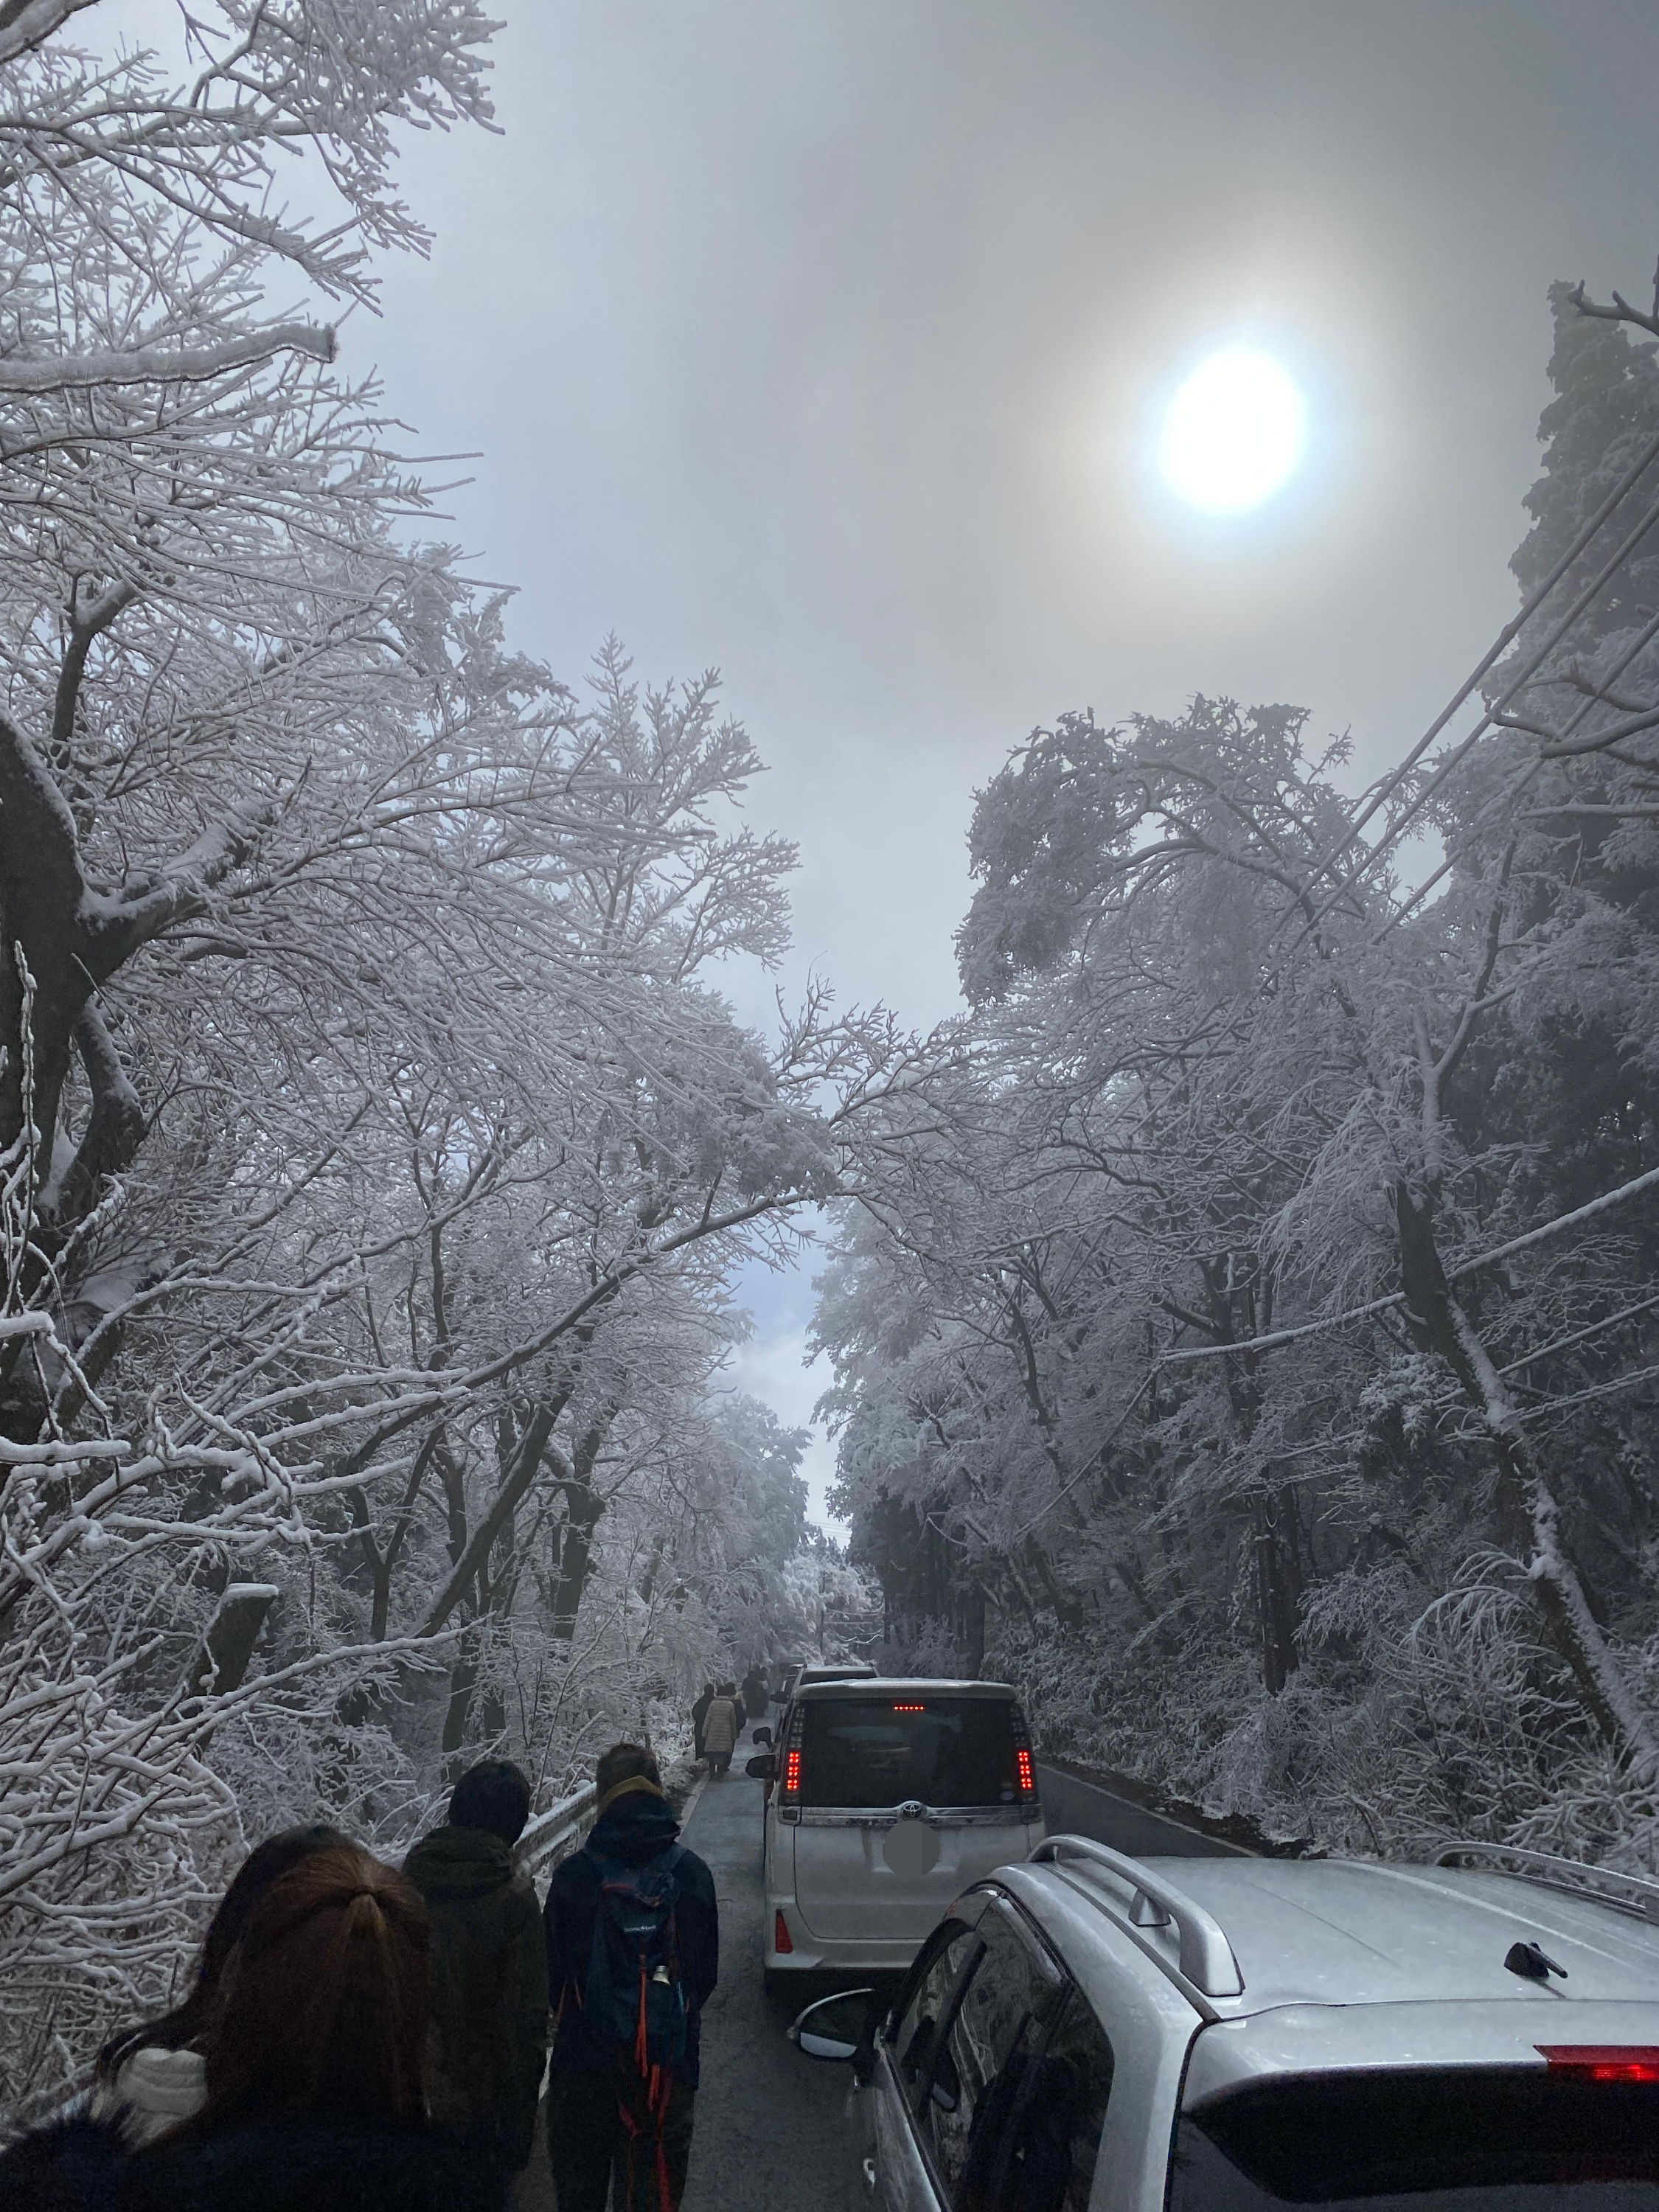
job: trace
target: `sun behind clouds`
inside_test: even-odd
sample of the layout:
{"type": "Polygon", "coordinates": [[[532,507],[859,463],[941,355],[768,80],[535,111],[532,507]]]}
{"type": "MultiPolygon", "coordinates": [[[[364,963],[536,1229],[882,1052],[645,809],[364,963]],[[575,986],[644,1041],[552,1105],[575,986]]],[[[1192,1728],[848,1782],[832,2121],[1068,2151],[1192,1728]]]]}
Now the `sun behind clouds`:
{"type": "Polygon", "coordinates": [[[1165,417],[1159,447],[1162,473],[1172,490],[1190,504],[1212,514],[1243,513],[1261,504],[1285,484],[1302,458],[1306,442],[1306,408],[1303,395],[1281,366],[1268,356],[1241,347],[1212,355],[1180,387],[1165,417]]]}

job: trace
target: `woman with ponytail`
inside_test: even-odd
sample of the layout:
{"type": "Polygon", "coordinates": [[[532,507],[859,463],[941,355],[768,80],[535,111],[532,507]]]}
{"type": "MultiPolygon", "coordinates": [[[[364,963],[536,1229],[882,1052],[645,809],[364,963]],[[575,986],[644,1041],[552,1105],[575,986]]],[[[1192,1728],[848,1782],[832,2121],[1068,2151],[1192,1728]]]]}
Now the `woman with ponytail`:
{"type": "Polygon", "coordinates": [[[108,2212],[502,2212],[506,2177],[425,2118],[428,1923],[419,1892],[401,1875],[353,1846],[311,1851],[258,1898],[225,1972],[215,2018],[205,2039],[204,2100],[196,2115],[154,2145],[129,2154],[116,2127],[95,2118],[70,2122],[15,2146],[0,2163],[0,2212],[23,2206],[108,2212]]]}
{"type": "Polygon", "coordinates": [[[182,2002],[164,2015],[122,2032],[106,2045],[98,2060],[90,2108],[98,2118],[117,2118],[128,2146],[136,2148],[155,2141],[199,2111],[205,2098],[204,2049],[221,1996],[225,1972],[256,1905],[272,1884],[313,1851],[350,1847],[349,1839],[334,1827],[316,1824],[288,1828],[264,1840],[251,1852],[228,1888],[206,1930],[192,1983],[182,2002]]]}

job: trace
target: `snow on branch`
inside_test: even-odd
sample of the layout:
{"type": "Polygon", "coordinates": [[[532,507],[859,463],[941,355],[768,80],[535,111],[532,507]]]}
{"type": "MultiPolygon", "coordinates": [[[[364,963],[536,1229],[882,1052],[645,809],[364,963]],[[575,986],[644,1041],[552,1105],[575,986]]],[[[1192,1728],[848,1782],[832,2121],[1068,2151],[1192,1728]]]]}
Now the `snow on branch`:
{"type": "Polygon", "coordinates": [[[0,6],[0,65],[14,61],[39,46],[82,9],[97,3],[97,0],[5,0],[0,6]]]}
{"type": "Polygon", "coordinates": [[[23,359],[15,354],[0,356],[0,393],[45,394],[64,391],[144,385],[202,382],[270,361],[281,352],[298,352],[326,366],[337,359],[337,341],[333,329],[292,323],[252,332],[210,346],[184,349],[150,347],[42,360],[23,359]]]}

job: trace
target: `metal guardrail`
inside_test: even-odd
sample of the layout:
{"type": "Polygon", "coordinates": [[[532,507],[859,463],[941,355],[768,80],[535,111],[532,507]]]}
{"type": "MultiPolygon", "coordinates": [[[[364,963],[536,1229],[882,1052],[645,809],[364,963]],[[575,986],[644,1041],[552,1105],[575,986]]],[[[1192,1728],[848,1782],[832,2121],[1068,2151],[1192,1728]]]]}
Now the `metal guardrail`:
{"type": "Polygon", "coordinates": [[[1510,1874],[1568,1894],[1588,1897],[1595,1902],[1612,1905],[1659,1923],[1659,1881],[1522,1847],[1462,1839],[1444,1846],[1436,1855],[1434,1865],[1449,1868],[1469,1866],[1510,1874]]]}
{"type": "Polygon", "coordinates": [[[1197,1990],[1212,1998],[1242,1995],[1245,1984],[1235,1953],[1223,1927],[1205,1908],[1140,1862],[1088,1838],[1069,1835],[1046,1838],[1030,1855],[1033,1863],[1061,1863],[1070,1858],[1100,1866],[1132,1891],[1125,1917],[1128,1925],[1144,1929],[1166,1927],[1173,1921],[1179,1941],[1179,1974],[1197,1990]]]}
{"type": "MultiPolygon", "coordinates": [[[[533,1878],[549,1869],[580,1844],[592,1820],[597,1802],[597,1786],[591,1783],[529,1821],[514,1850],[514,1868],[533,1878]]],[[[46,2126],[67,2118],[87,2103],[94,2085],[89,2073],[60,2101],[30,2121],[31,2126],[46,2126]]]]}
{"type": "Polygon", "coordinates": [[[590,1784],[529,1821],[514,1849],[515,1869],[533,1876],[550,1868],[577,1847],[593,1820],[598,1797],[597,1784],[590,1784]]]}

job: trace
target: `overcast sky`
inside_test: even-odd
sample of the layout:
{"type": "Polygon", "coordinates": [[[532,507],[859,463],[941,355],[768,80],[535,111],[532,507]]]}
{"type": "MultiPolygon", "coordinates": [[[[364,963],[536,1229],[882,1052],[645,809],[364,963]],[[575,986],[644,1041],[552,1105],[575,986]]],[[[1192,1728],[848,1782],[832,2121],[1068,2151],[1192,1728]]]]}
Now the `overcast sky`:
{"type": "MultiPolygon", "coordinates": [[[[1544,289],[1559,274],[1644,295],[1659,246],[1652,112],[1659,58],[1655,0],[502,0],[495,76],[501,136],[417,139],[408,155],[409,199],[439,233],[433,260],[387,271],[384,321],[348,326],[346,362],[381,365],[390,399],[428,451],[483,450],[453,509],[483,574],[519,586],[518,640],[571,676],[613,628],[652,680],[715,663],[771,768],[750,812],[799,843],[794,978],[814,965],[848,998],[882,998],[921,1024],[952,1007],[951,933],[969,896],[962,847],[974,789],[1030,727],[1068,708],[1173,709],[1194,690],[1306,703],[1322,732],[1352,726],[1364,771],[1398,756],[1515,606],[1506,562],[1522,531],[1550,337],[1544,289]],[[1242,339],[1278,354],[1310,394],[1313,437],[1296,484],[1254,517],[1208,522],[1176,510],[1151,468],[1151,437],[1173,387],[1210,350],[1242,339]]],[[[758,1291],[761,1333],[744,1374],[793,1419],[811,1402],[798,1357],[809,1291],[796,1281],[758,1291]]]]}
{"type": "MultiPolygon", "coordinates": [[[[1352,726],[1364,772],[1400,753],[1515,605],[1506,562],[1522,531],[1550,337],[1544,289],[1559,274],[1642,294],[1659,250],[1653,99],[1659,79],[1659,9],[1646,0],[502,0],[498,141],[470,131],[412,152],[410,197],[440,233],[432,263],[390,272],[383,329],[351,331],[429,449],[483,449],[455,514],[487,574],[519,584],[520,641],[573,673],[613,627],[651,678],[716,663],[771,769],[750,811],[799,843],[795,976],[815,964],[847,998],[882,998],[921,1024],[951,1010],[971,793],[1030,727],[1067,708],[1173,709],[1195,689],[1308,704],[1322,732],[1352,726]],[[1242,339],[1278,354],[1310,394],[1311,447],[1295,486],[1250,519],[1206,521],[1174,506],[1152,466],[1154,428],[1182,375],[1215,347],[1242,339]]],[[[810,1284],[750,1281],[758,1333],[738,1379],[800,1420],[823,1383],[799,1366],[810,1284]]],[[[830,1455],[820,1442],[810,1466],[819,1510],[830,1455]]]]}

